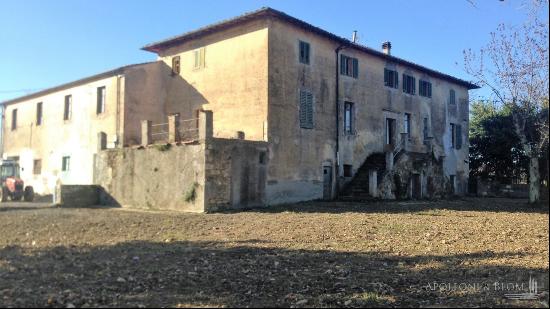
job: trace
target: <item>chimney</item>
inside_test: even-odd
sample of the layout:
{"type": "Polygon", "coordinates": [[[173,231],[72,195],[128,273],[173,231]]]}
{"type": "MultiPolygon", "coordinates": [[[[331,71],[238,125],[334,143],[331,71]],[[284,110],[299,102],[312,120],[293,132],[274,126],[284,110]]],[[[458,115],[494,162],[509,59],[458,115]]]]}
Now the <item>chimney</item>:
{"type": "Polygon", "coordinates": [[[388,54],[386,55],[391,55],[391,42],[387,41],[382,44],[382,49],[383,53],[388,54]]]}
{"type": "Polygon", "coordinates": [[[357,43],[357,32],[358,31],[354,30],[352,36],[352,41],[353,43],[357,43]]]}

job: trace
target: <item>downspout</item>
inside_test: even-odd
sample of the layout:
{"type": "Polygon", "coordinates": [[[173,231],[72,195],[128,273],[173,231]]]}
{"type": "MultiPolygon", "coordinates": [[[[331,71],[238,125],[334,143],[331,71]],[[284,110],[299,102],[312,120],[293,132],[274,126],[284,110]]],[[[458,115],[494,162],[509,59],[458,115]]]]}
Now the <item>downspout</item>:
{"type": "Polygon", "coordinates": [[[339,185],[339,167],[340,163],[339,150],[339,73],[340,75],[339,68],[339,52],[346,47],[343,43],[335,49],[335,54],[336,60],[335,58],[336,69],[335,74],[336,72],[335,100],[336,116],[335,120],[336,130],[336,134],[335,139],[336,143],[335,148],[335,183],[336,187],[335,198],[338,198],[340,186],[339,185]]]}

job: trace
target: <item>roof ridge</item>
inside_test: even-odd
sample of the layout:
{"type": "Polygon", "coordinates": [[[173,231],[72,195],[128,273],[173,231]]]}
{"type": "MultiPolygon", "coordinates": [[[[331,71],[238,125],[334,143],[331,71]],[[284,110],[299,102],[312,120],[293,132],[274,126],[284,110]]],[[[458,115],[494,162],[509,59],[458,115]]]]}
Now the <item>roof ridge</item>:
{"type": "Polygon", "coordinates": [[[289,22],[293,23],[324,36],[328,37],[341,43],[365,52],[388,60],[397,62],[440,77],[440,78],[447,79],[471,89],[476,89],[480,87],[469,81],[464,80],[404,59],[391,55],[386,54],[380,51],[368,46],[353,42],[346,38],[342,37],[278,10],[268,7],[262,7],[260,9],[248,12],[232,18],[227,19],[178,35],[146,45],[140,49],[157,53],[161,50],[179,42],[209,33],[217,30],[217,28],[225,26],[230,26],[236,23],[243,22],[251,18],[260,17],[262,13],[273,13],[273,16],[281,18],[289,22]]]}
{"type": "Polygon", "coordinates": [[[74,80],[54,86],[50,87],[31,93],[11,99],[1,102],[0,101],[0,105],[6,105],[28,99],[60,90],[66,88],[70,86],[74,86],[98,79],[105,76],[109,76],[133,67],[154,63],[159,61],[151,61],[147,62],[125,65],[109,70],[75,80],[74,80]]]}

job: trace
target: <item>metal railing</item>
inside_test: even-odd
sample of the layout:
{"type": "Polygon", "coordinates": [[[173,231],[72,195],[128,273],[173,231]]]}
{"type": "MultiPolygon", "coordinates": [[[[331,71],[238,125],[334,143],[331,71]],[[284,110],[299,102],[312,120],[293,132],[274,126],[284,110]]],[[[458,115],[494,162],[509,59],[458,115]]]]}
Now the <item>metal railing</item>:
{"type": "Polygon", "coordinates": [[[163,142],[168,141],[168,123],[160,123],[158,124],[152,124],[151,127],[151,141],[152,143],[159,142],[163,142]]]}
{"type": "Polygon", "coordinates": [[[199,118],[193,118],[189,119],[180,119],[176,126],[177,135],[176,139],[181,142],[190,142],[195,141],[199,139],[199,118]]]}

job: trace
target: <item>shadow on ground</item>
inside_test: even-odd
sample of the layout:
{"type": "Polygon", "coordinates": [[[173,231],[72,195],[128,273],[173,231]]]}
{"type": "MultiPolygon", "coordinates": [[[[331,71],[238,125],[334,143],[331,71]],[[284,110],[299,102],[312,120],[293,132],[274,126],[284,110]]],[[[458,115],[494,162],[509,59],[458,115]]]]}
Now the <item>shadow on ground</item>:
{"type": "MultiPolygon", "coordinates": [[[[294,212],[297,213],[343,213],[347,212],[362,213],[397,213],[420,212],[439,210],[470,211],[476,211],[522,213],[528,213],[549,214],[549,207],[547,203],[534,206],[528,205],[527,200],[521,199],[497,198],[456,198],[458,199],[436,200],[438,201],[426,200],[382,201],[378,200],[361,202],[333,201],[319,201],[303,202],[299,203],[241,210],[240,211],[266,213],[294,212]]],[[[228,211],[225,213],[237,213],[238,211],[228,211]]]]}
{"type": "Polygon", "coordinates": [[[397,257],[384,252],[362,254],[328,251],[290,250],[274,248],[261,248],[242,242],[239,246],[231,247],[222,242],[191,242],[159,243],[135,241],[110,246],[90,247],[56,247],[43,250],[36,250],[13,246],[0,249],[0,306],[64,307],[70,304],[77,306],[226,306],[281,307],[296,306],[345,307],[382,306],[430,306],[434,305],[457,306],[538,306],[538,301],[513,302],[502,297],[508,292],[495,289],[494,282],[527,284],[530,275],[539,279],[542,274],[545,282],[539,281],[539,286],[547,285],[548,269],[506,266],[507,262],[527,255],[508,252],[497,253],[489,252],[440,256],[432,255],[397,257]],[[442,289],[440,284],[464,283],[476,286],[470,289],[442,289]]]}

